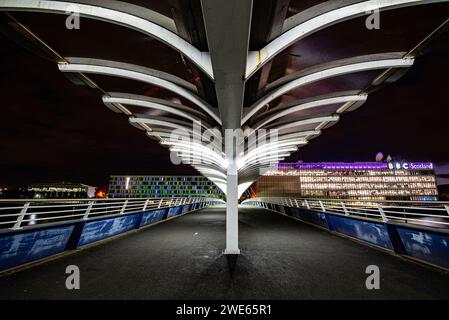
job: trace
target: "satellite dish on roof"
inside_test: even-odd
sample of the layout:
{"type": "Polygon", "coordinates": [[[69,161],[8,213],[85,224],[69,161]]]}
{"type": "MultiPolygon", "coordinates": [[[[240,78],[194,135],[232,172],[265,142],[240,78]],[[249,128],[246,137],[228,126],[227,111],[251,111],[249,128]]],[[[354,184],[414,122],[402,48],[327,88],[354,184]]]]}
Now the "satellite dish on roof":
{"type": "Polygon", "coordinates": [[[376,156],[376,162],[381,162],[383,160],[384,156],[382,152],[378,152],[376,156]]]}

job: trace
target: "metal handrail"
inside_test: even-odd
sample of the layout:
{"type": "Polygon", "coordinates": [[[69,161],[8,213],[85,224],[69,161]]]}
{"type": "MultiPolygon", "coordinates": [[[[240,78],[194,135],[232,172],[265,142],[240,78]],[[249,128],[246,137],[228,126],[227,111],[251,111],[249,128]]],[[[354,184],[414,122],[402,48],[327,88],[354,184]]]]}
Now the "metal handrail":
{"type": "Polygon", "coordinates": [[[292,207],[301,208],[347,216],[353,216],[361,218],[367,218],[379,220],[384,222],[388,221],[406,223],[415,225],[444,228],[449,228],[449,202],[443,201],[422,201],[400,200],[381,200],[383,201],[369,200],[335,199],[305,198],[271,197],[265,197],[261,198],[253,198],[242,201],[242,204],[248,205],[261,204],[266,208],[266,204],[277,204],[292,207]]]}
{"type": "Polygon", "coordinates": [[[105,217],[136,213],[150,210],[161,209],[187,204],[210,202],[214,204],[223,203],[224,201],[216,198],[194,197],[185,197],[181,198],[124,198],[102,199],[0,199],[0,230],[17,230],[36,225],[43,225],[67,221],[88,220],[100,217],[105,217]]]}

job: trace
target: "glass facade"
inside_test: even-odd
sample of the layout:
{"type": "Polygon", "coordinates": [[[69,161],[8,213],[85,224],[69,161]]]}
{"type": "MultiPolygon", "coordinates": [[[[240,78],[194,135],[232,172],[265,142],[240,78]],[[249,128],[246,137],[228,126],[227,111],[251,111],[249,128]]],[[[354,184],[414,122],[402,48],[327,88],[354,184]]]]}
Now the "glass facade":
{"type": "Polygon", "coordinates": [[[415,200],[419,201],[430,200],[438,200],[438,193],[432,163],[397,163],[375,162],[373,163],[289,163],[279,164],[277,168],[269,171],[257,181],[253,189],[258,197],[271,196],[289,196],[319,198],[327,198],[369,200],[415,200]]]}
{"type": "Polygon", "coordinates": [[[109,183],[109,197],[114,198],[131,198],[174,197],[203,197],[223,198],[223,193],[215,184],[205,177],[201,176],[111,176],[109,183]]]}

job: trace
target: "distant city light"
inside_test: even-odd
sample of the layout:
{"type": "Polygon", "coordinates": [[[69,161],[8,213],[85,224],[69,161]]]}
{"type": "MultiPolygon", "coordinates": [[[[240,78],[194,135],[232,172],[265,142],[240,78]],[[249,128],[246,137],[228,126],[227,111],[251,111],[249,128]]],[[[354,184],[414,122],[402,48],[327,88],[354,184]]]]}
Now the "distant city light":
{"type": "Polygon", "coordinates": [[[100,191],[97,191],[96,196],[98,198],[106,198],[106,192],[102,190],[98,190],[100,191]]]}

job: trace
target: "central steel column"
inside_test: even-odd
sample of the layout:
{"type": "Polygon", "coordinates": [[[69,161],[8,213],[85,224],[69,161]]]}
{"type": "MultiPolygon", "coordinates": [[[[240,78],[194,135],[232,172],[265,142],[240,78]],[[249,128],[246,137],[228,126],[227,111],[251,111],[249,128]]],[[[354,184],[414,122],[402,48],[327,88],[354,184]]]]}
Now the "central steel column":
{"type": "MultiPolygon", "coordinates": [[[[252,0],[201,0],[204,21],[214,76],[215,87],[222,125],[224,130],[229,129],[233,130],[241,128],[241,123],[245,82],[245,74],[248,51],[252,10],[252,0]]],[[[234,139],[225,139],[226,156],[228,161],[227,176],[227,187],[226,196],[227,200],[226,215],[226,245],[225,254],[239,254],[238,241],[238,174],[234,144],[234,139]]]]}
{"type": "Polygon", "coordinates": [[[226,207],[226,248],[224,252],[226,254],[240,254],[238,243],[238,177],[237,164],[235,160],[228,159],[229,163],[227,171],[227,189],[226,200],[227,198],[226,207]]]}

